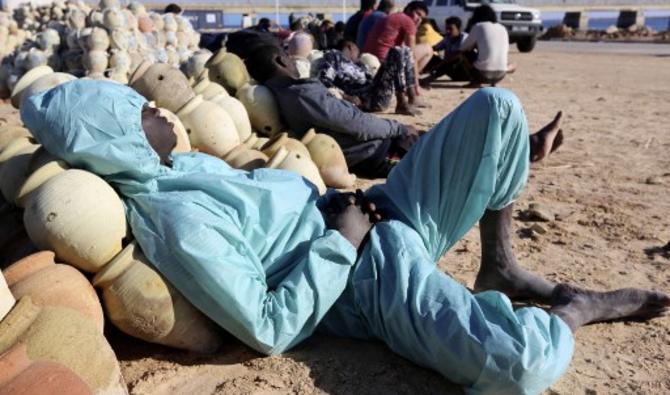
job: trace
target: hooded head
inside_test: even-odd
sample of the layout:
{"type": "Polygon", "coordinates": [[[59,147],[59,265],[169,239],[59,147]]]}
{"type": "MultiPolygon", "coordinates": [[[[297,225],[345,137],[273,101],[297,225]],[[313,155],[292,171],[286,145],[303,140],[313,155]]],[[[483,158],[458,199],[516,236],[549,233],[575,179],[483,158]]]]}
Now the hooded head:
{"type": "MultiPolygon", "coordinates": [[[[113,182],[135,181],[144,182],[167,171],[167,167],[161,165],[161,158],[154,148],[157,144],[155,136],[143,130],[143,112],[146,108],[147,100],[130,88],[119,84],[103,81],[77,80],[59,86],[43,93],[29,97],[21,108],[21,118],[27,127],[48,152],[64,160],[73,166],[93,172],[113,182]],[[152,145],[147,137],[152,139],[152,145]]],[[[147,127],[147,117],[156,127],[151,110],[146,110],[144,120],[147,127]]]]}

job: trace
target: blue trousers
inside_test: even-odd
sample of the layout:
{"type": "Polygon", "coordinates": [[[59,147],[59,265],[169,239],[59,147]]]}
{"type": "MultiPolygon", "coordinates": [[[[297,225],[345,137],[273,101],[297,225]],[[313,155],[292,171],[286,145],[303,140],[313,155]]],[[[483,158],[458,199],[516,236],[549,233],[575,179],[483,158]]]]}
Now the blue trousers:
{"type": "Polygon", "coordinates": [[[321,329],[337,335],[367,339],[379,339],[395,352],[420,365],[434,369],[451,381],[464,386],[468,394],[537,394],[551,385],[566,369],[572,357],[574,341],[570,328],[558,317],[538,308],[523,308],[515,311],[507,297],[498,291],[474,294],[437,268],[436,261],[482,217],[486,209],[498,210],[512,203],[522,190],[527,178],[529,153],[527,120],[518,100],[510,91],[489,87],[478,91],[425,135],[391,173],[386,183],[373,188],[367,193],[394,219],[376,225],[349,279],[348,287],[321,324],[321,329]]]}

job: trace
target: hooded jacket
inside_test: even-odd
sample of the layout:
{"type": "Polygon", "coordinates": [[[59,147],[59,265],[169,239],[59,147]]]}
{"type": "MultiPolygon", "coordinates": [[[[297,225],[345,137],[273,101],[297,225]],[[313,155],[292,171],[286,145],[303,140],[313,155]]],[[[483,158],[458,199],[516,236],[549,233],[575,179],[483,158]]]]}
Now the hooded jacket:
{"type": "Polygon", "coordinates": [[[270,354],[281,352],[309,336],[345,288],[349,272],[356,258],[356,250],[339,232],[327,229],[317,205],[318,194],[314,186],[298,175],[280,170],[263,169],[247,172],[231,168],[223,160],[201,153],[172,154],[173,167],[162,166],[157,153],[151,148],[142,129],[141,114],[146,100],[129,87],[109,82],[76,80],[27,99],[21,109],[21,116],[25,124],[46,150],[75,167],[90,171],[104,178],[122,197],[132,233],[148,259],[188,300],[226,330],[257,351],[270,354]]]}

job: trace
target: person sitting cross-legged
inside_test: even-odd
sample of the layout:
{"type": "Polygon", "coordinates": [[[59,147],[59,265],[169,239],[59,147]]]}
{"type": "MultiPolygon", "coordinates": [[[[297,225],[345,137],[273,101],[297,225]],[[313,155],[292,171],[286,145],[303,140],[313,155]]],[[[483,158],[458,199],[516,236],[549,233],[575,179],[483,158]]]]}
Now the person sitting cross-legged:
{"type": "Polygon", "coordinates": [[[471,79],[468,87],[477,88],[484,84],[489,84],[493,86],[503,80],[506,75],[516,70],[516,64],[508,64],[509,38],[506,28],[498,22],[495,11],[489,5],[482,5],[475,9],[469,21],[470,28],[467,36],[461,44],[457,53],[449,57],[445,57],[442,68],[435,69],[433,73],[419,82],[425,87],[441,76],[445,74],[447,70],[455,65],[458,69],[454,72],[460,77],[466,74],[471,79]]]}
{"type": "Polygon", "coordinates": [[[382,111],[389,107],[394,96],[396,100],[396,106],[395,110],[396,114],[415,115],[406,98],[413,93],[415,83],[413,62],[405,62],[400,52],[393,48],[389,51],[386,60],[379,69],[374,78],[369,74],[365,67],[358,64],[359,58],[359,48],[352,41],[341,41],[336,49],[324,52],[324,56],[320,61],[317,76],[324,85],[329,88],[336,88],[342,91],[345,99],[350,101],[365,111],[374,112],[382,111]]]}
{"type": "Polygon", "coordinates": [[[471,77],[469,69],[476,56],[475,52],[468,52],[464,53],[460,51],[461,47],[468,35],[468,34],[461,29],[461,19],[458,17],[448,17],[445,22],[447,35],[440,42],[432,47],[436,51],[442,51],[442,56],[434,56],[426,70],[429,75],[419,81],[422,87],[429,88],[431,83],[446,74],[452,81],[470,81],[471,77]]]}

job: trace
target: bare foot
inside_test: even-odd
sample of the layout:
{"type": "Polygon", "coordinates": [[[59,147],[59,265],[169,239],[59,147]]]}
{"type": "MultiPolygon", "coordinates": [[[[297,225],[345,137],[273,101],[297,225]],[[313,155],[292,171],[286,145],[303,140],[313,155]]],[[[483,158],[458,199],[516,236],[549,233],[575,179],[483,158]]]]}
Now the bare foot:
{"type": "Polygon", "coordinates": [[[525,270],[518,264],[512,249],[511,240],[513,229],[512,225],[513,205],[509,206],[497,211],[487,210],[480,221],[481,259],[481,266],[474,285],[475,292],[494,290],[504,293],[511,299],[520,300],[526,300],[530,299],[542,302],[550,302],[555,284],[525,270]]]}
{"type": "Polygon", "coordinates": [[[431,90],[431,84],[433,81],[433,79],[429,76],[430,77],[423,78],[419,80],[419,84],[423,90],[431,90]]]}
{"type": "Polygon", "coordinates": [[[536,133],[530,136],[530,140],[531,162],[537,162],[545,158],[561,146],[563,142],[563,136],[562,129],[560,129],[562,118],[562,111],[559,111],[551,122],[545,126],[536,133]]]}
{"type": "Polygon", "coordinates": [[[423,114],[420,111],[412,106],[408,105],[405,106],[397,106],[395,110],[395,113],[401,115],[415,116],[423,114]]]}
{"type": "Polygon", "coordinates": [[[408,103],[411,105],[417,108],[428,108],[432,107],[423,101],[423,100],[416,97],[408,103]]]}
{"type": "Polygon", "coordinates": [[[513,300],[532,300],[540,302],[548,302],[551,298],[552,293],[555,287],[555,284],[541,277],[531,273],[525,270],[519,266],[515,259],[503,263],[499,262],[496,264],[483,264],[477,276],[474,286],[474,291],[479,292],[493,290],[501,292],[513,300]]]}
{"type": "Polygon", "coordinates": [[[665,315],[670,309],[670,296],[661,292],[632,288],[628,288],[605,292],[590,291],[565,284],[559,284],[555,288],[552,298],[552,307],[550,311],[563,319],[574,332],[578,327],[592,323],[624,319],[640,319],[645,320],[665,315]]]}

